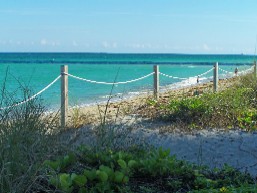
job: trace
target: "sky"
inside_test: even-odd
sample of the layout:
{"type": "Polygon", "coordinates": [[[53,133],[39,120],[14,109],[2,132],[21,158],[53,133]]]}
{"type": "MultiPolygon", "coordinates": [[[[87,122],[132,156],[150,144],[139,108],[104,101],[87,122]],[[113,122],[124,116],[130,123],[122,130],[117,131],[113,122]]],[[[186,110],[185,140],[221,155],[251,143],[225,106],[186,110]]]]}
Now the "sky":
{"type": "Polygon", "coordinates": [[[201,54],[255,54],[257,37],[257,0],[221,0],[0,0],[0,52],[99,52],[122,53],[178,53],[201,54]]]}

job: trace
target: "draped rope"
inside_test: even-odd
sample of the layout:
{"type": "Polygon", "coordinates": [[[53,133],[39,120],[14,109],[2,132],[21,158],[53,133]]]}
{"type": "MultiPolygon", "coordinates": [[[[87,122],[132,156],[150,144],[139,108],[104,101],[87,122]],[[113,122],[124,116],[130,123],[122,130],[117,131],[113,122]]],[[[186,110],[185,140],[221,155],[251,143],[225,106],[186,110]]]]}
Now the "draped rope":
{"type": "Polygon", "coordinates": [[[146,75],[139,78],[127,81],[121,82],[103,82],[91,80],[84,78],[79,77],[68,73],[64,73],[64,74],[76,79],[87,82],[92,83],[100,84],[111,85],[125,84],[135,82],[146,78],[154,74],[154,72],[151,73],[146,75]]]}
{"type": "Polygon", "coordinates": [[[213,70],[215,68],[211,68],[211,69],[201,74],[191,77],[185,78],[173,76],[165,74],[161,72],[159,72],[160,74],[166,77],[175,79],[186,80],[187,79],[200,77],[207,74],[213,70]]]}
{"type": "MultiPolygon", "coordinates": [[[[253,70],[254,69],[254,65],[249,68],[243,71],[237,73],[240,74],[244,74],[249,72],[253,70]]],[[[225,73],[229,74],[233,74],[235,72],[230,72],[219,67],[219,70],[225,73]]]]}
{"type": "Polygon", "coordinates": [[[0,110],[4,110],[19,106],[28,102],[34,99],[39,95],[45,91],[50,87],[58,80],[60,79],[61,75],[60,75],[55,79],[53,81],[40,91],[29,98],[25,100],[9,106],[5,107],[1,107],[0,110]]]}

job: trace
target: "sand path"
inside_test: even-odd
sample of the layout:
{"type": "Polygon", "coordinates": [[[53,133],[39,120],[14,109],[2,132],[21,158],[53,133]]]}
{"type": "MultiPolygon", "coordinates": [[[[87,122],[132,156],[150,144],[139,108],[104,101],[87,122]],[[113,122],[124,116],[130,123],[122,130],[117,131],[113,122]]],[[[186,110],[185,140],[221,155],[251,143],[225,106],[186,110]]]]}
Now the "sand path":
{"type": "MultiPolygon", "coordinates": [[[[129,128],[129,132],[123,142],[127,144],[126,140],[141,142],[144,144],[150,144],[156,147],[161,147],[165,149],[170,149],[171,155],[175,155],[179,159],[185,160],[198,165],[206,165],[212,168],[216,167],[221,168],[225,163],[243,172],[247,172],[256,177],[257,177],[257,132],[247,132],[235,129],[234,130],[208,129],[190,132],[180,132],[177,130],[173,132],[167,132],[163,133],[163,128],[169,126],[167,123],[147,121],[149,120],[138,119],[134,117],[129,116],[123,119],[126,124],[126,128],[124,124],[122,129],[129,128]]],[[[94,126],[89,126],[88,126],[77,129],[76,133],[69,134],[69,138],[72,139],[72,144],[76,145],[87,144],[93,144],[97,138],[94,126]]]]}
{"type": "Polygon", "coordinates": [[[182,159],[200,165],[207,165],[213,168],[216,167],[222,167],[226,163],[244,172],[249,172],[252,176],[257,176],[257,132],[250,133],[237,130],[224,131],[212,130],[204,130],[196,132],[189,134],[183,133],[175,133],[159,134],[158,130],[139,129],[133,132],[134,135],[139,136],[147,142],[156,146],[157,147],[162,147],[165,149],[170,149],[172,155],[176,155],[177,159],[182,159]]]}

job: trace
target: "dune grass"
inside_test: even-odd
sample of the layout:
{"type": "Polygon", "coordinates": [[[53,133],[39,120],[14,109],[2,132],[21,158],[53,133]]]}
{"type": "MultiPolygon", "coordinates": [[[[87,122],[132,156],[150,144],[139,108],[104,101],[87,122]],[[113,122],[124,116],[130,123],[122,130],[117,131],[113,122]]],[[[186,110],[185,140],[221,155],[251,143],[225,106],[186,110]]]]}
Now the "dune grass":
{"type": "MultiPolygon", "coordinates": [[[[37,186],[39,176],[37,173],[39,170],[43,161],[56,154],[60,149],[57,138],[58,130],[58,125],[56,124],[55,117],[45,116],[45,109],[42,105],[40,99],[34,99],[23,105],[7,109],[2,109],[0,112],[0,192],[25,192],[32,186],[37,186]]],[[[18,101],[15,97],[15,93],[10,93],[3,88],[1,95],[1,103],[0,107],[2,107],[14,104],[18,101]]],[[[19,88],[23,93],[24,99],[28,99],[30,95],[29,89],[22,86],[19,88]]]]}

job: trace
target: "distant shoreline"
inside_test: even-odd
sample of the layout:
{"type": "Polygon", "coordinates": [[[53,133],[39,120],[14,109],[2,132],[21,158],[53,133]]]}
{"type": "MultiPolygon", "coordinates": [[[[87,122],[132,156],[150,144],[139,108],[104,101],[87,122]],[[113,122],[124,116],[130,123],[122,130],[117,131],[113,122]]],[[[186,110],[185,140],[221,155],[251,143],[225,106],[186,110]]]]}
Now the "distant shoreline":
{"type": "Polygon", "coordinates": [[[132,54],[139,55],[181,55],[185,56],[188,55],[203,56],[207,55],[214,56],[227,56],[225,55],[232,56],[246,56],[257,57],[253,54],[248,54],[236,53],[238,54],[232,53],[228,53],[224,54],[218,53],[181,53],[164,53],[160,52],[154,53],[147,52],[143,53],[135,52],[80,52],[66,51],[68,52],[61,51],[57,52],[39,51],[33,52],[35,51],[19,52],[5,51],[7,52],[0,52],[0,54],[112,54],[116,55],[123,54],[128,55],[132,54]]]}

